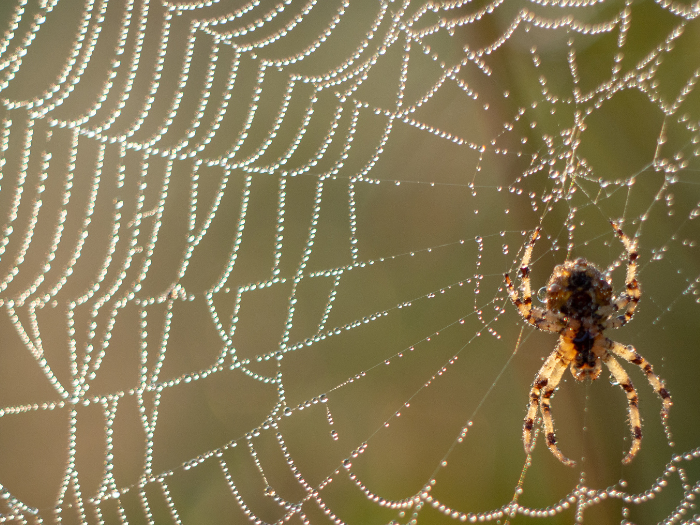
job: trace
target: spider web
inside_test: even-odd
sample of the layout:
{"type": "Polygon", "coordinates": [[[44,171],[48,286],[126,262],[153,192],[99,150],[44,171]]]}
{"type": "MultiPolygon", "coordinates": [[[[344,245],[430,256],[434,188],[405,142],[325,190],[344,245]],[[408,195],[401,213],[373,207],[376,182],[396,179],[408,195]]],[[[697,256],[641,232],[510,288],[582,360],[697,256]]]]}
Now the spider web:
{"type": "Polygon", "coordinates": [[[27,523],[420,523],[489,522],[698,523],[694,500],[700,489],[697,360],[700,266],[698,250],[700,119],[698,2],[513,2],[305,1],[199,2],[14,0],[0,4],[0,97],[2,101],[0,291],[0,521],[27,523]],[[619,463],[630,445],[624,392],[604,375],[596,382],[578,383],[567,373],[552,403],[559,446],[579,464],[572,470],[558,462],[540,440],[529,459],[522,450],[522,420],[532,379],[557,338],[525,327],[504,290],[503,273],[516,270],[532,229],[543,227],[531,264],[533,291],[543,286],[556,263],[582,255],[611,273],[617,294],[624,290],[624,249],[607,222],[615,218],[639,245],[642,300],[631,324],[606,335],[638,349],[666,382],[674,403],[666,429],[659,418],[660,402],[637,367],[623,362],[639,392],[644,432],[641,451],[629,467],[619,463]]]}

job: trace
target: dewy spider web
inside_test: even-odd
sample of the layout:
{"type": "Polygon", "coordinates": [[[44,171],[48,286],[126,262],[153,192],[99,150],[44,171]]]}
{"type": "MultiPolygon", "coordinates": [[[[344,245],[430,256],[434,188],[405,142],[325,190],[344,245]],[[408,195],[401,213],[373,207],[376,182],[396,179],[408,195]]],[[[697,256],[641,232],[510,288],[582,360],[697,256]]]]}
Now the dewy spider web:
{"type": "Polygon", "coordinates": [[[697,2],[500,1],[478,2],[341,1],[165,2],[142,0],[5,0],[0,6],[4,34],[0,48],[2,131],[0,315],[0,521],[90,523],[417,523],[490,522],[698,523],[694,498],[700,490],[697,358],[700,258],[698,254],[700,88],[700,9],[697,2]],[[639,370],[625,365],[638,390],[645,431],[640,452],[629,467],[620,465],[629,443],[624,392],[606,378],[587,384],[564,379],[553,402],[559,446],[579,464],[572,470],[555,460],[541,441],[528,459],[523,450],[521,431],[530,383],[557,338],[525,327],[504,292],[503,273],[515,270],[531,231],[543,227],[530,268],[534,291],[544,284],[554,265],[581,255],[611,272],[616,293],[624,289],[625,253],[607,222],[615,218],[639,244],[642,299],[632,323],[608,336],[638,349],[665,380],[674,402],[666,430],[659,420],[660,402],[639,370]]]}

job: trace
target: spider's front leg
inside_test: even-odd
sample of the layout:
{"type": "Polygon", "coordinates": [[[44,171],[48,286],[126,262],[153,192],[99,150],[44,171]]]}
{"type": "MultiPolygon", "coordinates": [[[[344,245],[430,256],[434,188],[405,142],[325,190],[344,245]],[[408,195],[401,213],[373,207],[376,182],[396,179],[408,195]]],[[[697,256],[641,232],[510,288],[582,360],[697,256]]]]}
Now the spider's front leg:
{"type": "Polygon", "coordinates": [[[545,428],[545,438],[550,451],[563,463],[568,466],[574,466],[575,462],[565,457],[556,444],[553,419],[551,413],[550,400],[564,373],[571,362],[571,357],[568,352],[563,352],[564,348],[561,341],[547,359],[537,374],[530,393],[530,401],[523,428],[523,440],[526,453],[530,454],[533,448],[533,433],[534,421],[537,414],[538,407],[540,407],[545,428]]]}
{"type": "Polygon", "coordinates": [[[664,383],[653,371],[652,365],[631,346],[626,346],[606,338],[606,347],[612,354],[616,355],[625,360],[640,367],[647,377],[650,384],[662,401],[662,409],[661,414],[664,419],[668,418],[669,410],[673,403],[669,392],[665,387],[664,383]]]}
{"type": "Polygon", "coordinates": [[[628,401],[629,421],[632,437],[632,444],[628,453],[622,461],[623,464],[629,464],[634,457],[638,452],[641,446],[642,431],[641,426],[641,419],[638,406],[638,395],[628,375],[619,363],[608,352],[601,358],[604,362],[617,382],[625,392],[628,401]]]}

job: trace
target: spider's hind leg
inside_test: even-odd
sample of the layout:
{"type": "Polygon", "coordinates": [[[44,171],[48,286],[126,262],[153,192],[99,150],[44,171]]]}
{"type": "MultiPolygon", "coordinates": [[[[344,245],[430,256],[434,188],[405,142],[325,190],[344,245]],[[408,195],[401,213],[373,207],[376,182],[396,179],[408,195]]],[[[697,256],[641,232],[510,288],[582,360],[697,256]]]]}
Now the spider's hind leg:
{"type": "Polygon", "coordinates": [[[625,247],[628,257],[628,261],[626,279],[626,291],[617,298],[614,303],[614,311],[622,311],[622,315],[610,317],[606,323],[605,328],[618,328],[624,325],[631,320],[641,296],[641,290],[636,277],[637,271],[637,264],[638,254],[636,242],[632,240],[624,233],[616,222],[611,221],[612,226],[625,247]]]}
{"type": "Polygon", "coordinates": [[[513,284],[508,273],[504,274],[506,286],[510,297],[524,319],[533,324],[535,320],[543,317],[541,310],[535,308],[535,316],[533,320],[533,309],[531,295],[531,290],[529,272],[530,274],[529,264],[536,241],[538,240],[541,229],[538,226],[535,230],[529,242],[520,265],[520,272],[522,299],[513,284]]]}
{"type": "Polygon", "coordinates": [[[509,276],[506,272],[505,279],[508,292],[512,302],[517,307],[520,314],[528,323],[539,329],[556,333],[561,331],[564,326],[561,321],[557,316],[538,307],[532,305],[531,296],[521,300],[518,293],[515,289],[509,276]]]}
{"type": "Polygon", "coordinates": [[[558,332],[565,327],[558,316],[541,308],[532,305],[529,262],[531,258],[535,243],[539,239],[541,228],[537,227],[535,230],[528,244],[519,269],[521,281],[520,291],[522,294],[522,300],[520,294],[512,282],[508,273],[504,273],[504,277],[509,297],[518,310],[521,316],[530,324],[539,329],[554,332],[558,332]]]}
{"type": "Polygon", "coordinates": [[[536,227],[526,249],[520,266],[521,288],[524,298],[527,299],[531,297],[531,293],[529,273],[529,264],[536,241],[540,238],[541,227],[536,227]]]}

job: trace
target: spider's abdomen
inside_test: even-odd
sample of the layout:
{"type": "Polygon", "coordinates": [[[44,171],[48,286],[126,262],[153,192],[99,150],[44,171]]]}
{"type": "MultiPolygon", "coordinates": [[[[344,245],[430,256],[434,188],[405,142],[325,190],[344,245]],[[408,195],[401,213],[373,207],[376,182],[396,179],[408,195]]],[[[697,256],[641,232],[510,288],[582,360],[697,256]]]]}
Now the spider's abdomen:
{"type": "Polygon", "coordinates": [[[563,264],[556,266],[546,288],[546,301],[548,309],[560,312],[573,319],[581,319],[590,317],[595,315],[599,308],[610,305],[612,301],[612,288],[610,283],[604,276],[597,267],[584,259],[580,258],[574,261],[567,261],[563,264]]]}

